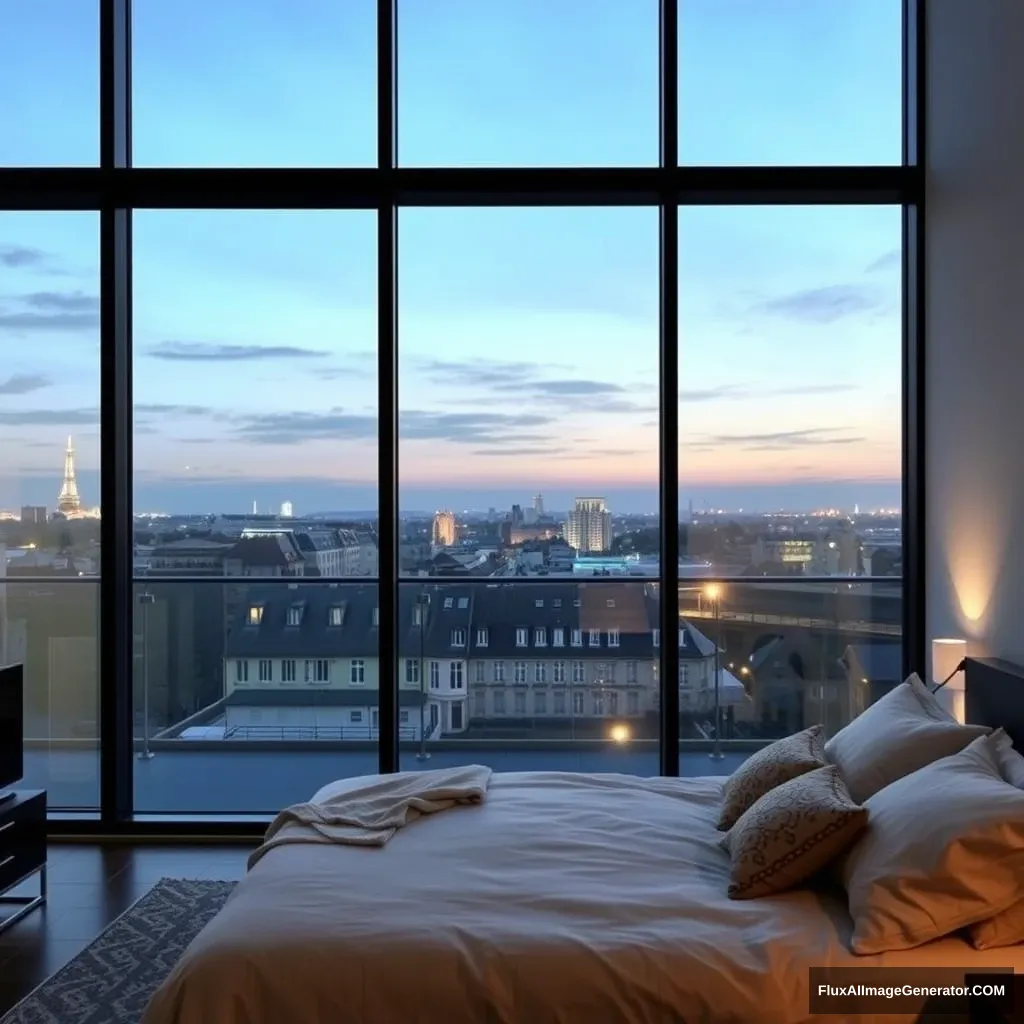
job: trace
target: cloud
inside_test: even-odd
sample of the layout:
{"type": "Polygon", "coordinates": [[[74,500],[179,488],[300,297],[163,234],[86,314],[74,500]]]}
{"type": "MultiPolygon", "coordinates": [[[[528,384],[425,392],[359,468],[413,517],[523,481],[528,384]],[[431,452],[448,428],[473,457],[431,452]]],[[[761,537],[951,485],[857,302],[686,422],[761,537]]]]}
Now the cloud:
{"type": "Polygon", "coordinates": [[[15,374],[0,382],[0,395],[22,395],[31,393],[49,386],[52,382],[46,377],[40,374],[15,374]]]}
{"type": "MultiPolygon", "coordinates": [[[[554,397],[592,396],[619,393],[625,390],[622,386],[612,383],[590,380],[543,380],[533,381],[528,385],[529,389],[537,393],[554,397]]],[[[514,388],[506,386],[502,390],[513,390],[514,388]]]]}
{"type": "MultiPolygon", "coordinates": [[[[513,394],[540,403],[556,400],[563,412],[582,410],[593,411],[594,405],[591,399],[627,393],[627,388],[618,383],[591,379],[571,379],[563,375],[567,367],[562,364],[537,364],[528,362],[479,359],[462,363],[428,358],[420,363],[420,370],[435,384],[475,387],[505,395],[513,394]],[[564,376],[549,378],[546,374],[556,371],[564,376]]],[[[599,403],[599,411],[606,413],[623,413],[648,411],[649,406],[612,398],[599,403]]],[[[473,404],[480,399],[463,399],[457,404],[473,404]]]]}
{"type": "Polygon", "coordinates": [[[260,414],[243,418],[236,430],[237,438],[250,443],[270,445],[291,445],[313,440],[361,440],[376,439],[378,424],[376,416],[347,413],[340,408],[324,413],[293,412],[260,414]]]}
{"type": "Polygon", "coordinates": [[[869,274],[882,272],[902,266],[902,249],[893,249],[883,254],[867,266],[865,272],[869,274]]]}
{"type": "Polygon", "coordinates": [[[11,244],[0,244],[0,265],[12,268],[26,267],[45,263],[48,258],[47,254],[36,248],[11,244]]]}
{"type": "Polygon", "coordinates": [[[79,314],[97,314],[99,309],[99,298],[77,291],[64,293],[60,292],[40,292],[24,295],[20,301],[34,308],[45,312],[79,314]]]}
{"type": "Polygon", "coordinates": [[[850,436],[847,428],[806,428],[808,429],[748,434],[713,435],[697,438],[694,443],[685,445],[691,450],[707,451],[719,447],[738,447],[745,451],[784,451],[815,446],[843,445],[861,442],[865,438],[850,436]]]}
{"type": "Polygon", "coordinates": [[[534,413],[492,413],[488,412],[444,413],[417,411],[407,411],[400,416],[399,437],[403,440],[439,440],[462,444],[481,444],[493,446],[505,446],[523,441],[542,441],[546,439],[544,433],[536,434],[536,428],[548,427],[555,421],[552,417],[534,413]]]}
{"type": "Polygon", "coordinates": [[[0,425],[7,426],[70,426],[85,425],[96,426],[99,420],[99,409],[78,408],[62,410],[48,409],[35,409],[11,411],[0,410],[0,425]]]}
{"type": "Polygon", "coordinates": [[[199,416],[214,416],[218,411],[206,406],[182,404],[141,403],[133,405],[133,412],[137,415],[165,415],[198,417],[199,416]]]}
{"type": "Polygon", "coordinates": [[[444,360],[426,359],[420,363],[420,370],[436,384],[459,384],[476,385],[504,389],[524,385],[540,368],[535,364],[524,362],[509,362],[480,359],[461,363],[444,360]]]}
{"type": "Polygon", "coordinates": [[[702,389],[680,390],[679,399],[681,403],[704,402],[723,400],[746,400],[770,397],[786,397],[836,394],[858,390],[858,386],[850,383],[837,382],[775,387],[767,387],[750,384],[731,384],[702,389]]]}
{"type": "Polygon", "coordinates": [[[289,345],[266,346],[233,344],[210,344],[195,342],[165,341],[150,349],[147,355],[160,360],[198,362],[232,362],[289,359],[323,358],[330,352],[289,345]]]}
{"type": "Polygon", "coordinates": [[[568,456],[579,457],[564,448],[535,446],[522,446],[518,447],[483,449],[474,451],[470,454],[477,456],[491,457],[495,456],[502,457],[561,457],[568,456]]]}
{"type": "Polygon", "coordinates": [[[15,331],[71,331],[97,328],[99,324],[98,311],[63,311],[47,312],[25,311],[8,311],[0,308],[0,328],[15,331]]]}
{"type": "Polygon", "coordinates": [[[333,380],[355,378],[368,378],[376,376],[373,367],[362,365],[357,366],[322,368],[313,369],[309,371],[311,375],[324,380],[333,380]]]}
{"type": "Polygon", "coordinates": [[[806,323],[827,324],[848,317],[856,316],[876,311],[883,307],[883,302],[873,289],[857,285],[834,285],[819,288],[804,290],[757,303],[751,308],[751,312],[764,315],[777,316],[806,323]]]}

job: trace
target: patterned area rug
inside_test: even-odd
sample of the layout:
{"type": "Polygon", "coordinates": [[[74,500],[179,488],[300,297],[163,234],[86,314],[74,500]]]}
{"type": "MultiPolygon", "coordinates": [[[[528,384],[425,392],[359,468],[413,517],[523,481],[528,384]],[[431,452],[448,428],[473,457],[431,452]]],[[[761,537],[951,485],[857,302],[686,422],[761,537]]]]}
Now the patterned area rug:
{"type": "Polygon", "coordinates": [[[0,1019],[0,1024],[138,1024],[152,994],[167,975],[191,941],[223,906],[236,883],[205,880],[183,880],[164,878],[105,929],[90,945],[0,1019]]]}

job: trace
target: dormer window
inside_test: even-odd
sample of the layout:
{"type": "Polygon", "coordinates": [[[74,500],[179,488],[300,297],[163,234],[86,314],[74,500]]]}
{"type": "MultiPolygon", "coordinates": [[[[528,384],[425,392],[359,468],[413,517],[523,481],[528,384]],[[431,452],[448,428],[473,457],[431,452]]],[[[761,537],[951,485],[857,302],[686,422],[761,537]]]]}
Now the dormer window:
{"type": "Polygon", "coordinates": [[[257,626],[261,624],[264,609],[262,605],[252,605],[248,607],[247,624],[251,626],[257,626]]]}
{"type": "Polygon", "coordinates": [[[443,604],[444,609],[451,609],[453,606],[453,597],[445,597],[443,604]]]}
{"type": "Polygon", "coordinates": [[[564,628],[558,627],[553,628],[553,646],[560,647],[564,646],[565,639],[564,636],[564,628]]]}
{"type": "Polygon", "coordinates": [[[579,598],[575,598],[573,604],[574,602],[574,607],[578,607],[577,608],[581,607],[581,601],[579,598]]]}
{"type": "Polygon", "coordinates": [[[452,647],[464,647],[466,642],[466,634],[464,629],[452,629],[450,633],[450,643],[452,647]]]}
{"type": "Polygon", "coordinates": [[[303,607],[301,604],[295,604],[288,607],[286,622],[287,626],[296,627],[301,624],[303,607]]]}
{"type": "Polygon", "coordinates": [[[562,608],[562,598],[554,598],[552,601],[552,606],[555,608],[562,608]]]}
{"type": "Polygon", "coordinates": [[[544,602],[543,598],[535,599],[535,608],[544,608],[544,602]]]}
{"type": "Polygon", "coordinates": [[[611,608],[615,608],[615,599],[611,598],[606,600],[606,607],[611,608]]]}
{"type": "Polygon", "coordinates": [[[680,627],[679,632],[679,647],[683,648],[687,647],[687,633],[684,627],[680,627]]]}
{"type": "Polygon", "coordinates": [[[464,610],[468,608],[469,601],[468,597],[460,597],[458,600],[458,607],[460,610],[464,610]]]}
{"type": "Polygon", "coordinates": [[[478,647],[488,647],[488,632],[487,628],[478,628],[476,642],[478,647]]]}
{"type": "Polygon", "coordinates": [[[547,641],[546,628],[540,627],[535,629],[535,635],[534,644],[538,647],[543,647],[547,645],[547,641]]]}
{"type": "Polygon", "coordinates": [[[571,646],[578,647],[582,646],[582,631],[579,629],[573,629],[571,633],[571,646]]]}
{"type": "Polygon", "coordinates": [[[591,629],[589,632],[589,646],[594,647],[600,646],[600,630],[591,629]]]}
{"type": "Polygon", "coordinates": [[[620,637],[619,630],[617,628],[608,630],[608,647],[619,647],[620,637]]]}
{"type": "Polygon", "coordinates": [[[422,607],[418,604],[413,609],[413,625],[418,627],[422,625],[423,623],[422,607]]]}
{"type": "Polygon", "coordinates": [[[524,647],[528,646],[528,629],[525,627],[516,627],[516,647],[524,647]]]}
{"type": "Polygon", "coordinates": [[[375,628],[379,627],[379,607],[374,607],[372,615],[372,627],[375,628]]]}
{"type": "Polygon", "coordinates": [[[655,628],[652,630],[653,638],[653,647],[660,647],[660,628],[655,628]]]}
{"type": "Polygon", "coordinates": [[[343,612],[343,608],[339,605],[333,605],[329,611],[329,625],[333,627],[338,627],[342,626],[344,617],[343,612]]]}

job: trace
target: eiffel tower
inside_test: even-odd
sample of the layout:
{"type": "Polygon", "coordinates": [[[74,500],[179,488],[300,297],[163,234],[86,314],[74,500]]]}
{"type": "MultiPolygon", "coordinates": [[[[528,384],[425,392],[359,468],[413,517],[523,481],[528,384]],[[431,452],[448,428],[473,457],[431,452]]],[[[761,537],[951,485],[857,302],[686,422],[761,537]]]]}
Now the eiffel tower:
{"type": "Polygon", "coordinates": [[[62,514],[67,515],[78,512],[82,503],[77,488],[74,460],[74,450],[71,436],[69,436],[65,453],[63,483],[57,501],[57,508],[62,514]]]}

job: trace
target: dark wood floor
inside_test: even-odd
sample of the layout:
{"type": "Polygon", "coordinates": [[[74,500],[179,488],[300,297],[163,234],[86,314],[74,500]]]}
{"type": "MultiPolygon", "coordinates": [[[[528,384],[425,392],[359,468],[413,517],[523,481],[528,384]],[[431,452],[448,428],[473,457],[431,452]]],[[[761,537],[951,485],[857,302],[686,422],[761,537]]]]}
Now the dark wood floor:
{"type": "MultiPolygon", "coordinates": [[[[0,1016],[83,949],[101,930],[164,876],[232,880],[241,878],[249,848],[240,845],[162,846],[61,845],[50,846],[48,866],[48,902],[0,935],[0,1016]]],[[[38,881],[30,880],[17,894],[38,892],[38,881]]],[[[0,918],[8,909],[1,908],[0,918]]]]}

